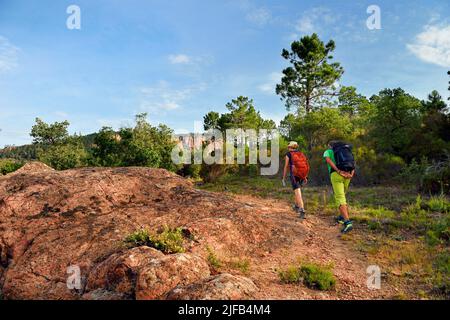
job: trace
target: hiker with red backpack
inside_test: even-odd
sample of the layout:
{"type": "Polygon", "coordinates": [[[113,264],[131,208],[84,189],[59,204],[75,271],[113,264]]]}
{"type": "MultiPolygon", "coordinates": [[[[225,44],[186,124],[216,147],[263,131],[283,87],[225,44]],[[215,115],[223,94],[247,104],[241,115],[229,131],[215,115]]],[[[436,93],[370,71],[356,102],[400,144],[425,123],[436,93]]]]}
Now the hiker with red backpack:
{"type": "Polygon", "coordinates": [[[347,143],[336,141],[330,141],[328,144],[328,149],[324,152],[323,157],[327,164],[331,182],[333,189],[335,200],[339,207],[340,215],[336,218],[336,222],[343,225],[341,232],[345,234],[353,230],[353,224],[349,217],[348,205],[346,198],[346,193],[348,189],[355,172],[355,161],[352,152],[352,147],[347,143]]]}
{"type": "Polygon", "coordinates": [[[301,219],[306,219],[304,205],[302,197],[301,187],[305,185],[308,181],[309,168],[309,164],[306,156],[302,152],[298,150],[298,145],[296,141],[291,141],[288,146],[288,151],[285,158],[285,163],[282,182],[284,187],[286,185],[285,180],[287,174],[288,168],[290,173],[290,179],[292,187],[294,191],[295,197],[295,203],[293,207],[295,211],[299,214],[301,219]]]}

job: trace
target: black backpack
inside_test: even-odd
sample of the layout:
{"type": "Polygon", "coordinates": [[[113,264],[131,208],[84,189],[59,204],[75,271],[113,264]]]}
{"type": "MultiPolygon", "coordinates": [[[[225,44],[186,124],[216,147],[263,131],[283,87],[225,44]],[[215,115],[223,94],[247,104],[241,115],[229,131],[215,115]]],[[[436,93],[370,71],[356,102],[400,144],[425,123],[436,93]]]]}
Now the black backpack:
{"type": "Polygon", "coordinates": [[[336,166],[339,170],[347,172],[351,172],[356,169],[355,168],[355,160],[352,151],[352,146],[348,144],[344,143],[337,143],[333,145],[333,147],[334,157],[336,162],[336,166]]]}

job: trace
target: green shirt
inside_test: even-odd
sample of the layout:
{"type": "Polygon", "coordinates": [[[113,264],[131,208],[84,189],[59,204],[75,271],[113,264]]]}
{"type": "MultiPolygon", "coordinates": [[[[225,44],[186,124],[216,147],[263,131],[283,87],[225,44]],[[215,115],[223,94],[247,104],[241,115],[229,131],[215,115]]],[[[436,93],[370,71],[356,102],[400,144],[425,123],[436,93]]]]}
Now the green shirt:
{"type": "MultiPolygon", "coordinates": [[[[327,157],[331,159],[334,164],[336,163],[333,150],[332,149],[328,149],[324,152],[323,157],[326,162],[326,159],[327,157]]],[[[329,174],[331,174],[332,170],[331,166],[327,163],[329,174]]]]}

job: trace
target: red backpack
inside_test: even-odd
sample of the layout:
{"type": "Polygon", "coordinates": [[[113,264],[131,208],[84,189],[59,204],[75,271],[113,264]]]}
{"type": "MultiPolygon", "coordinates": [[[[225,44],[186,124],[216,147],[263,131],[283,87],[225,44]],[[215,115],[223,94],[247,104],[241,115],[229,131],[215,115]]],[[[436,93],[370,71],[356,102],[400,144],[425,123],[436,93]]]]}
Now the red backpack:
{"type": "Polygon", "coordinates": [[[307,178],[309,173],[310,167],[307,158],[302,152],[298,151],[290,152],[291,156],[291,161],[292,166],[291,168],[293,177],[294,176],[303,179],[307,178]]]}

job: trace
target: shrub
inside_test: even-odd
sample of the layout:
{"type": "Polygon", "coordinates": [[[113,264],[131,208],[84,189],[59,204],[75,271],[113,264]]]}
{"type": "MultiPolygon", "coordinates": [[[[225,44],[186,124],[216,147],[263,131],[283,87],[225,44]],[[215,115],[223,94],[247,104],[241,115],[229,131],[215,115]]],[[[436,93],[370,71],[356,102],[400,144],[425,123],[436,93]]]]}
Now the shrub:
{"type": "Polygon", "coordinates": [[[75,137],[73,138],[68,138],[66,142],[64,143],[47,146],[39,147],[37,153],[38,160],[44,163],[57,170],[63,170],[75,168],[84,166],[86,162],[88,156],[86,151],[80,140],[75,137]]]}
{"type": "Polygon", "coordinates": [[[435,246],[441,243],[441,239],[440,241],[439,236],[435,231],[431,230],[428,230],[425,237],[427,244],[431,246],[435,246]]]}
{"type": "Polygon", "coordinates": [[[200,173],[202,166],[198,164],[190,164],[188,165],[184,165],[182,169],[178,172],[179,174],[185,177],[189,177],[193,179],[199,179],[200,177],[200,173]]]}
{"type": "Polygon", "coordinates": [[[437,245],[443,243],[448,243],[450,240],[450,217],[445,217],[440,219],[434,219],[428,223],[428,229],[426,235],[426,240],[428,244],[432,246],[437,245]]]}
{"type": "Polygon", "coordinates": [[[248,274],[250,269],[250,261],[245,259],[244,260],[238,259],[240,260],[232,260],[229,264],[231,268],[236,269],[240,271],[244,274],[248,274]]]}
{"type": "Polygon", "coordinates": [[[427,208],[431,211],[433,212],[446,213],[450,213],[450,203],[443,194],[439,196],[435,196],[431,197],[427,202],[426,200],[425,207],[427,208]]]}
{"type": "Polygon", "coordinates": [[[5,175],[9,173],[13,172],[17,170],[21,167],[23,166],[23,162],[11,159],[0,159],[0,173],[1,175],[5,175]]]}
{"type": "Polygon", "coordinates": [[[211,267],[216,270],[222,267],[222,263],[217,256],[213,249],[208,246],[207,245],[206,249],[208,253],[207,260],[211,267]]]}
{"type": "Polygon", "coordinates": [[[156,234],[152,234],[148,231],[144,229],[137,231],[126,237],[125,242],[135,247],[140,246],[149,246],[168,254],[175,253],[181,253],[185,251],[184,246],[184,233],[182,228],[178,228],[172,229],[166,226],[164,226],[163,230],[156,234]]]}
{"type": "Polygon", "coordinates": [[[323,266],[313,263],[306,263],[299,267],[291,266],[285,270],[283,270],[278,272],[280,279],[283,283],[293,283],[295,284],[303,282],[303,284],[310,288],[324,291],[334,289],[336,283],[336,279],[331,271],[331,266],[323,266]]]}
{"type": "Polygon", "coordinates": [[[282,270],[278,271],[278,274],[280,279],[283,283],[287,283],[289,284],[291,283],[296,284],[302,282],[303,279],[302,279],[299,268],[295,266],[291,266],[286,269],[287,270],[282,270]]]}
{"type": "Polygon", "coordinates": [[[448,194],[450,191],[450,157],[447,153],[447,160],[430,162],[426,157],[421,158],[420,161],[413,159],[410,164],[402,169],[399,175],[399,179],[403,182],[416,185],[420,191],[433,193],[434,194],[448,194]]]}
{"type": "Polygon", "coordinates": [[[442,294],[446,295],[448,297],[450,294],[450,254],[447,252],[443,252],[437,256],[433,265],[434,270],[434,274],[433,283],[435,290],[442,294]]]}
{"type": "Polygon", "coordinates": [[[155,128],[146,121],[147,114],[144,113],[136,115],[136,123],[134,127],[126,127],[122,128],[117,132],[109,127],[104,127],[95,135],[92,151],[91,163],[96,166],[109,166],[113,167],[122,166],[126,167],[131,166],[158,167],[173,171],[177,171],[180,167],[175,165],[171,159],[172,150],[176,143],[172,139],[172,130],[162,124],[155,128]]]}
{"type": "Polygon", "coordinates": [[[311,263],[301,266],[300,271],[301,276],[302,274],[304,284],[309,287],[314,289],[323,290],[330,290],[335,287],[336,281],[334,276],[329,267],[323,267],[316,264],[311,263]]]}

